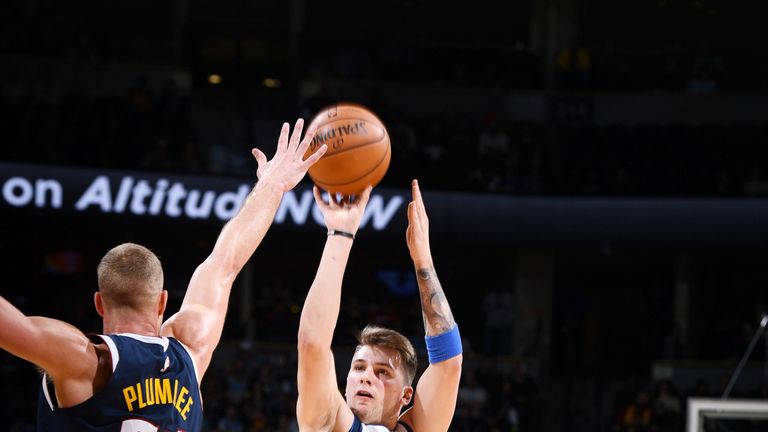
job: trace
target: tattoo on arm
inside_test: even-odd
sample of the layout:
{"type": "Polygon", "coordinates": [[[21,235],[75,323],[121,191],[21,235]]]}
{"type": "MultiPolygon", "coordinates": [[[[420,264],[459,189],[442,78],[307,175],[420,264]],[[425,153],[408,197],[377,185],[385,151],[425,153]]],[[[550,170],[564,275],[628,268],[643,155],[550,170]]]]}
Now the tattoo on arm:
{"type": "Polygon", "coordinates": [[[455,326],[455,322],[451,310],[436,274],[434,268],[417,269],[417,276],[422,307],[422,311],[426,335],[431,336],[435,336],[449,331],[455,326]]]}

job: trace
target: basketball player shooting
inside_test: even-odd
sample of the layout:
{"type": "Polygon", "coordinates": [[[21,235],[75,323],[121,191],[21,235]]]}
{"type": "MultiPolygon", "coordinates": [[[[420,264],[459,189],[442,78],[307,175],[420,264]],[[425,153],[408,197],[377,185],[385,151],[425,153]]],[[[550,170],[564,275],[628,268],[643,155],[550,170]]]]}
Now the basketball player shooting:
{"type": "Polygon", "coordinates": [[[102,258],[97,270],[99,290],[94,295],[95,308],[103,320],[103,335],[86,335],[72,325],[50,318],[26,316],[0,296],[0,348],[35,364],[45,371],[38,410],[38,430],[139,432],[162,431],[199,431],[202,427],[202,404],[199,385],[211,361],[212,354],[220,339],[233,281],[261,242],[272,222],[282,197],[303,178],[308,168],[324,154],[325,146],[304,160],[304,155],[315,132],[313,127],[300,141],[304,120],[298,119],[289,139],[290,124],[283,125],[274,157],[270,160],[258,149],[251,150],[258,164],[258,181],[236,215],[223,227],[211,253],[197,268],[190,281],[179,312],[162,322],[168,296],[163,287],[163,272],[159,259],[145,247],[129,243],[122,244],[112,249],[102,258]]]}
{"type": "Polygon", "coordinates": [[[331,341],[339,314],[342,279],[355,236],[371,192],[371,187],[367,188],[356,201],[337,201],[332,196],[326,204],[315,186],[315,199],[325,219],[328,236],[316,276],[307,296],[301,316],[298,340],[298,387],[297,416],[301,431],[368,432],[443,432],[448,430],[454,413],[461,371],[462,351],[459,332],[435,271],[430,250],[428,231],[429,223],[417,181],[412,182],[413,201],[408,206],[409,225],[406,232],[407,244],[417,273],[430,364],[419,380],[415,393],[412,384],[417,368],[415,351],[409,340],[396,331],[370,325],[362,331],[348,372],[344,397],[338,390],[331,341]],[[403,413],[402,409],[412,402],[413,406],[403,413]]]}

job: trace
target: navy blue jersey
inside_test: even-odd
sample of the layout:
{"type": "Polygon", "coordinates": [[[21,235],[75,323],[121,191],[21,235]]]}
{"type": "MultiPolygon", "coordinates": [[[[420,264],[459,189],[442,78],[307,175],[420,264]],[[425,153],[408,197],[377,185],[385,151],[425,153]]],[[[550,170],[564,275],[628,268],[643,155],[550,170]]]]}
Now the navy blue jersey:
{"type": "Polygon", "coordinates": [[[177,339],[162,337],[152,337],[129,334],[120,334],[105,336],[93,336],[94,343],[107,343],[112,357],[112,375],[104,387],[87,400],[73,407],[61,408],[57,406],[53,385],[44,376],[38,404],[38,431],[127,432],[159,432],[200,431],[203,423],[202,404],[194,362],[186,348],[177,339]]]}

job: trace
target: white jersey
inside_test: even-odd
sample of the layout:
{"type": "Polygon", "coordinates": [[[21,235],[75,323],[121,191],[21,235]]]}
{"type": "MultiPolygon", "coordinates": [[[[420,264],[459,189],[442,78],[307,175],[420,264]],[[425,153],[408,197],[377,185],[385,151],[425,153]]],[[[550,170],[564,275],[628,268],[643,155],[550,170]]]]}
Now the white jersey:
{"type": "MultiPolygon", "coordinates": [[[[363,424],[355,415],[354,419],[353,424],[350,428],[349,432],[393,432],[385,426],[381,425],[363,424]]],[[[398,426],[399,425],[408,432],[412,432],[411,428],[406,424],[402,422],[398,422],[398,426]]]]}
{"type": "Polygon", "coordinates": [[[380,425],[371,425],[361,424],[361,431],[364,432],[391,432],[389,429],[384,426],[380,425]]]}

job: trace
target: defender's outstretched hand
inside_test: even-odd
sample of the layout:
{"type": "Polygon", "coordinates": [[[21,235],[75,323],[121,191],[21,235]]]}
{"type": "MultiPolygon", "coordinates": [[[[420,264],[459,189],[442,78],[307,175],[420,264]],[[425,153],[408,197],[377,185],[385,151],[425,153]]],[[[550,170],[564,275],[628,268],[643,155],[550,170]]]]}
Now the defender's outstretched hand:
{"type": "Polygon", "coordinates": [[[412,182],[412,195],[413,199],[408,206],[407,213],[409,224],[406,233],[406,238],[411,257],[417,268],[432,267],[432,258],[429,241],[429,222],[426,211],[419,188],[418,181],[414,179],[412,182]]]}
{"type": "Polygon", "coordinates": [[[268,161],[264,153],[256,148],[252,149],[252,153],[258,164],[257,176],[260,182],[267,181],[271,182],[280,188],[283,192],[287,192],[297,185],[304,176],[309,168],[321,158],[327,149],[327,145],[322,146],[304,161],[303,157],[316,133],[316,126],[310,127],[302,141],[301,136],[304,122],[301,118],[297,120],[289,139],[290,126],[287,122],[283,124],[279,138],[276,152],[273,158],[268,161]]]}

